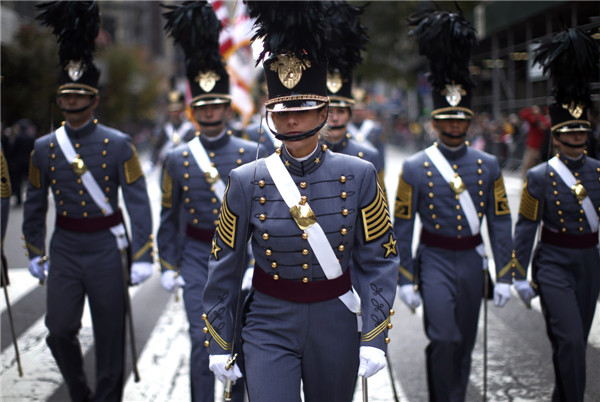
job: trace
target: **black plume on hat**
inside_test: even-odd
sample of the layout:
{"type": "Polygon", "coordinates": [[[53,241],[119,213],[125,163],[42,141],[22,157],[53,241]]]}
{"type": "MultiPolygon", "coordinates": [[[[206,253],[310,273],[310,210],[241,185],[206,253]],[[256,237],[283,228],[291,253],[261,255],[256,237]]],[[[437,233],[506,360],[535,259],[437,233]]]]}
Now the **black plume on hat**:
{"type": "Polygon", "coordinates": [[[52,1],[36,5],[42,11],[37,17],[44,25],[52,28],[52,32],[57,38],[59,46],[59,58],[62,69],[59,93],[73,92],[78,93],[92,93],[97,94],[97,86],[100,73],[94,65],[93,60],[95,49],[95,40],[100,30],[100,18],[98,6],[96,1],[52,1]]]}
{"type": "Polygon", "coordinates": [[[224,103],[230,101],[229,88],[229,77],[219,50],[219,34],[222,26],[214,11],[213,7],[206,1],[187,1],[178,6],[161,4],[170,11],[164,13],[163,16],[166,20],[164,28],[168,35],[172,37],[175,44],[180,45],[184,52],[186,70],[192,93],[192,106],[198,106],[210,103],[224,103]]]}

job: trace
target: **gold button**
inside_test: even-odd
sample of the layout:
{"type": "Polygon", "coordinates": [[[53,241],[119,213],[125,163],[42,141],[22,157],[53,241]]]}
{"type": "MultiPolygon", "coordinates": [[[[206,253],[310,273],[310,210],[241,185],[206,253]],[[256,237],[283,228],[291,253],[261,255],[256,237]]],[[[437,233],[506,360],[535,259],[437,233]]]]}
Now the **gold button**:
{"type": "Polygon", "coordinates": [[[105,176],[104,180],[105,178],[105,181],[109,181],[109,176],[105,176]]]}
{"type": "Polygon", "coordinates": [[[300,184],[300,186],[303,190],[304,189],[307,187],[307,183],[304,181],[303,180],[300,184]]]}
{"type": "Polygon", "coordinates": [[[438,224],[436,224],[435,227],[435,229],[440,229],[440,225],[438,224]]]}
{"type": "Polygon", "coordinates": [[[54,159],[56,158],[56,155],[55,154],[51,154],[51,158],[54,159]]]}
{"type": "Polygon", "coordinates": [[[241,159],[237,159],[236,163],[239,165],[243,164],[242,163],[242,160],[241,159]]]}
{"type": "Polygon", "coordinates": [[[579,212],[581,213],[579,214],[584,214],[584,210],[582,209],[581,208],[579,212]]]}
{"type": "Polygon", "coordinates": [[[214,162],[211,162],[211,166],[214,167],[216,166],[214,162]]]}
{"type": "Polygon", "coordinates": [[[308,233],[304,232],[303,232],[301,236],[302,236],[302,239],[306,240],[308,237],[308,233]]]}
{"type": "Polygon", "coordinates": [[[557,182],[555,181],[553,181],[552,184],[553,186],[557,186],[557,182]]]}
{"type": "Polygon", "coordinates": [[[204,346],[207,347],[209,347],[210,344],[208,340],[205,340],[204,342],[204,346]]]}
{"type": "Polygon", "coordinates": [[[53,171],[55,171],[55,167],[53,166],[51,166],[50,170],[53,171]]]}
{"type": "Polygon", "coordinates": [[[83,216],[85,219],[88,215],[88,213],[87,212],[83,212],[83,216]]]}
{"type": "Polygon", "coordinates": [[[259,218],[262,222],[263,221],[266,219],[266,214],[262,213],[264,214],[260,214],[259,218]]]}
{"type": "Polygon", "coordinates": [[[51,141],[50,146],[51,149],[54,148],[55,144],[52,142],[51,141]]]}
{"type": "Polygon", "coordinates": [[[56,190],[55,193],[57,195],[61,194],[60,193],[60,190],[56,190]]]}
{"type": "Polygon", "coordinates": [[[213,158],[215,157],[215,153],[214,152],[210,152],[209,155],[212,159],[213,158]]]}
{"type": "Polygon", "coordinates": [[[388,330],[389,329],[392,329],[393,327],[393,325],[390,321],[387,325],[388,330]]]}
{"type": "Polygon", "coordinates": [[[477,163],[480,165],[482,165],[482,160],[480,159],[478,159],[477,163]]]}
{"type": "Polygon", "coordinates": [[[458,225],[457,228],[458,230],[462,230],[462,226],[460,225],[458,225]]]}
{"type": "Polygon", "coordinates": [[[189,161],[185,161],[184,164],[185,167],[188,167],[189,165],[189,161]]]}
{"type": "Polygon", "coordinates": [[[482,202],[480,202],[480,206],[483,207],[485,206],[485,204],[482,200],[482,202]]]}
{"type": "Polygon", "coordinates": [[[264,187],[265,183],[265,182],[264,180],[260,180],[259,182],[259,186],[260,188],[264,187]]]}
{"type": "Polygon", "coordinates": [[[483,215],[480,211],[478,214],[479,219],[480,217],[481,219],[483,215]]]}
{"type": "Polygon", "coordinates": [[[303,283],[308,283],[309,280],[308,277],[303,277],[302,280],[303,283]]]}
{"type": "Polygon", "coordinates": [[[109,192],[110,191],[110,187],[105,187],[105,192],[109,192]]]}
{"type": "Polygon", "coordinates": [[[103,163],[102,166],[103,169],[106,169],[107,168],[107,164],[105,163],[103,163]]]}
{"type": "Polygon", "coordinates": [[[478,185],[483,185],[483,181],[481,180],[479,180],[478,183],[478,185]]]}
{"type": "Polygon", "coordinates": [[[554,177],[554,172],[550,171],[549,173],[550,177],[554,177]]]}
{"type": "Polygon", "coordinates": [[[305,249],[302,250],[302,254],[306,256],[307,254],[308,256],[309,250],[305,248],[305,249]]]}
{"type": "Polygon", "coordinates": [[[393,316],[395,313],[396,312],[392,309],[390,309],[389,314],[391,316],[393,316]]]}
{"type": "Polygon", "coordinates": [[[185,179],[189,179],[190,176],[189,173],[185,173],[184,176],[185,179]]]}
{"type": "Polygon", "coordinates": [[[561,205],[559,200],[557,200],[556,203],[557,206],[560,206],[561,205]]]}
{"type": "Polygon", "coordinates": [[[307,201],[307,197],[305,196],[301,196],[300,203],[301,205],[305,205],[307,201]]]}
{"type": "Polygon", "coordinates": [[[276,262],[275,261],[271,263],[271,267],[274,269],[278,267],[276,266],[278,266],[276,262]]]}
{"type": "Polygon", "coordinates": [[[302,269],[307,270],[309,267],[307,263],[303,263],[302,265],[302,269]]]}
{"type": "Polygon", "coordinates": [[[343,252],[345,248],[344,245],[339,245],[338,248],[338,250],[342,252],[342,250],[343,252]]]}
{"type": "Polygon", "coordinates": [[[322,146],[322,150],[323,152],[327,151],[328,148],[326,144],[323,144],[322,146]]]}
{"type": "Polygon", "coordinates": [[[206,327],[204,327],[203,330],[204,333],[208,333],[208,328],[206,327]]]}
{"type": "Polygon", "coordinates": [[[429,182],[428,184],[431,189],[434,185],[434,183],[433,182],[429,182]]]}
{"type": "Polygon", "coordinates": [[[456,210],[460,210],[461,208],[460,204],[456,205],[456,210]]]}
{"type": "Polygon", "coordinates": [[[461,215],[457,215],[457,219],[459,222],[462,218],[462,216],[461,215]]]}
{"type": "Polygon", "coordinates": [[[107,151],[105,150],[103,150],[102,153],[103,156],[106,156],[107,155],[107,151]]]}
{"type": "Polygon", "coordinates": [[[385,339],[385,343],[388,344],[389,344],[391,340],[389,339],[391,338],[386,337],[385,339]]]}
{"type": "Polygon", "coordinates": [[[579,231],[582,232],[583,231],[583,227],[579,227],[579,231]]]}
{"type": "Polygon", "coordinates": [[[427,167],[425,168],[429,167],[429,162],[424,162],[424,167],[427,167]]]}
{"type": "Polygon", "coordinates": [[[101,213],[104,214],[106,214],[106,210],[105,209],[101,209],[101,213]]]}
{"type": "Polygon", "coordinates": [[[218,222],[220,221],[216,220],[212,222],[214,223],[213,224],[216,226],[220,223],[218,222]]]}
{"type": "Polygon", "coordinates": [[[358,157],[363,158],[364,154],[362,151],[358,153],[358,157]]]}
{"type": "Polygon", "coordinates": [[[437,215],[436,214],[432,214],[432,219],[434,219],[434,221],[437,217],[437,215]]]}
{"type": "Polygon", "coordinates": [[[194,220],[193,218],[193,223],[196,224],[200,223],[199,222],[199,221],[196,217],[194,220]]]}
{"type": "Polygon", "coordinates": [[[480,190],[478,194],[480,195],[478,196],[483,196],[484,195],[483,191],[480,190]]]}
{"type": "Polygon", "coordinates": [[[342,215],[345,216],[347,216],[349,212],[348,209],[344,208],[342,211],[342,215]]]}
{"type": "Polygon", "coordinates": [[[432,172],[431,171],[427,171],[427,176],[430,177],[432,176],[432,172]]]}
{"type": "Polygon", "coordinates": [[[566,232],[566,228],[564,227],[560,230],[562,230],[562,232],[566,232]]]}
{"type": "Polygon", "coordinates": [[[262,236],[264,240],[268,240],[269,239],[269,235],[268,233],[264,233],[262,236]]]}
{"type": "Polygon", "coordinates": [[[185,191],[189,191],[189,187],[188,186],[184,186],[183,189],[185,191]]]}
{"type": "Polygon", "coordinates": [[[260,201],[261,204],[265,204],[266,200],[266,198],[264,197],[260,197],[259,201],[260,201]]]}
{"type": "Polygon", "coordinates": [[[581,222],[583,222],[583,218],[580,217],[578,221],[581,222]]]}
{"type": "Polygon", "coordinates": [[[430,204],[429,207],[430,210],[433,210],[435,208],[434,205],[435,204],[430,204]]]}
{"type": "Polygon", "coordinates": [[[270,249],[266,249],[265,253],[266,253],[267,256],[271,256],[272,254],[272,250],[270,249]]]}
{"type": "Polygon", "coordinates": [[[341,196],[342,199],[346,199],[347,198],[347,194],[346,192],[342,192],[340,196],[341,196]]]}
{"type": "Polygon", "coordinates": [[[185,198],[185,203],[190,203],[190,198],[185,198]]]}
{"type": "Polygon", "coordinates": [[[239,152],[240,154],[244,154],[245,150],[244,148],[239,148],[239,152]]]}
{"type": "Polygon", "coordinates": [[[188,151],[183,151],[182,155],[185,157],[187,157],[189,155],[188,151]]]}
{"type": "Polygon", "coordinates": [[[273,277],[274,280],[278,280],[279,279],[279,275],[278,274],[274,274],[273,277]]]}
{"type": "Polygon", "coordinates": [[[562,210],[559,210],[557,211],[558,215],[562,215],[563,214],[562,210]]]}
{"type": "Polygon", "coordinates": [[[559,221],[560,223],[564,223],[564,218],[560,218],[559,221]]]}
{"type": "Polygon", "coordinates": [[[345,228],[341,228],[340,232],[341,232],[342,235],[346,235],[347,233],[347,229],[345,228]]]}
{"type": "Polygon", "coordinates": [[[218,214],[219,210],[218,212],[218,209],[214,209],[212,210],[213,214],[218,214]]]}
{"type": "Polygon", "coordinates": [[[211,200],[212,203],[217,203],[217,200],[214,196],[211,200]]]}
{"type": "Polygon", "coordinates": [[[340,175],[340,181],[341,183],[345,183],[346,181],[346,177],[342,175],[341,177],[340,175]]]}
{"type": "Polygon", "coordinates": [[[195,212],[195,210],[196,209],[192,208],[188,211],[192,214],[196,213],[195,212]]]}
{"type": "Polygon", "coordinates": [[[82,195],[83,195],[84,191],[83,190],[79,190],[79,194],[82,195]]]}
{"type": "Polygon", "coordinates": [[[453,166],[452,166],[454,170],[457,170],[458,168],[457,164],[453,164],[453,166]]]}
{"type": "Polygon", "coordinates": [[[86,204],[86,202],[85,201],[81,201],[81,206],[85,206],[86,204]]]}
{"type": "Polygon", "coordinates": [[[67,214],[67,211],[63,211],[62,214],[64,216],[68,215],[67,214]]]}
{"type": "Polygon", "coordinates": [[[429,198],[433,198],[434,197],[434,193],[431,192],[428,194],[429,198]]]}

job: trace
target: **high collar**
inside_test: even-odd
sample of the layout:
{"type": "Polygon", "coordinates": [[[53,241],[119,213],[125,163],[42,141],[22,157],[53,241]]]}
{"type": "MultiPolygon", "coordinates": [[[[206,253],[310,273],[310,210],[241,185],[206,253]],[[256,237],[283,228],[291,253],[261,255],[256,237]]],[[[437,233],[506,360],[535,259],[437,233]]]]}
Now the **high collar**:
{"type": "Polygon", "coordinates": [[[84,125],[75,129],[65,122],[64,126],[66,131],[69,137],[77,139],[81,139],[86,137],[95,131],[96,127],[98,123],[97,119],[92,119],[84,125]]]}
{"type": "Polygon", "coordinates": [[[349,139],[351,138],[350,134],[346,133],[339,141],[335,142],[325,140],[325,141],[322,142],[333,152],[343,152],[343,150],[347,147],[349,139]]]}
{"type": "Polygon", "coordinates": [[[303,161],[298,161],[288,153],[287,149],[283,145],[280,149],[280,156],[284,164],[291,173],[298,176],[303,176],[312,173],[322,165],[326,156],[323,145],[319,144],[315,152],[307,159],[303,161]]]}
{"type": "Polygon", "coordinates": [[[582,154],[579,158],[575,159],[568,157],[562,153],[558,153],[557,156],[570,170],[577,170],[581,168],[585,163],[586,156],[583,152],[582,154]]]}
{"type": "Polygon", "coordinates": [[[468,148],[466,143],[463,143],[463,145],[456,148],[450,148],[442,143],[441,141],[436,141],[435,144],[439,149],[446,159],[451,160],[456,160],[462,157],[466,154],[468,148]]]}
{"type": "Polygon", "coordinates": [[[214,150],[219,149],[223,147],[229,143],[230,137],[232,134],[230,130],[226,130],[215,139],[210,139],[200,133],[199,138],[204,148],[208,150],[214,150]]]}

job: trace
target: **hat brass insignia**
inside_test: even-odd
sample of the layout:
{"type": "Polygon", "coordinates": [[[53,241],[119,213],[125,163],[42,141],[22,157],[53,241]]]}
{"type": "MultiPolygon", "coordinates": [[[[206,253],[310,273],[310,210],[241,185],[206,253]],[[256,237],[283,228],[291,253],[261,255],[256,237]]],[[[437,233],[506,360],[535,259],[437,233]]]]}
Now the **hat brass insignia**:
{"type": "Polygon", "coordinates": [[[204,172],[204,177],[207,182],[212,185],[213,184],[219,180],[220,180],[220,176],[216,168],[215,167],[211,167],[208,171],[204,172]]]}
{"type": "Polygon", "coordinates": [[[289,54],[277,55],[277,61],[273,62],[270,67],[271,71],[276,71],[281,82],[286,88],[291,89],[295,87],[299,82],[301,78],[303,69],[304,70],[311,67],[310,60],[302,61],[295,56],[289,54]]]}
{"type": "Polygon", "coordinates": [[[80,79],[85,71],[85,67],[82,63],[81,61],[76,61],[70,60],[65,69],[67,72],[69,77],[74,81],[76,81],[80,79]]]}
{"type": "Polygon", "coordinates": [[[290,207],[290,212],[292,216],[301,230],[305,230],[314,224],[317,220],[316,216],[308,204],[298,204],[290,207]]]}
{"type": "Polygon", "coordinates": [[[466,188],[466,187],[460,176],[458,174],[451,180],[450,185],[453,191],[458,195],[462,193],[466,188]]]}
{"type": "Polygon", "coordinates": [[[587,197],[587,192],[583,185],[579,183],[571,187],[571,190],[573,194],[574,194],[578,201],[581,201],[587,197]]]}
{"type": "Polygon", "coordinates": [[[340,73],[336,71],[336,72],[327,74],[327,87],[331,93],[337,93],[342,87],[343,83],[342,78],[340,73]]]}
{"type": "Polygon", "coordinates": [[[583,113],[584,109],[584,106],[580,103],[579,102],[576,106],[572,101],[571,104],[563,104],[562,107],[567,110],[568,110],[571,115],[576,119],[580,118],[583,113]]]}
{"type": "Polygon", "coordinates": [[[201,89],[205,92],[209,92],[215,87],[216,83],[221,77],[213,71],[209,71],[207,72],[200,72],[196,78],[196,82],[198,82],[201,89]]]}
{"type": "Polygon", "coordinates": [[[73,171],[79,176],[81,176],[88,171],[87,167],[82,159],[78,157],[76,157],[71,164],[73,171]]]}
{"type": "Polygon", "coordinates": [[[454,84],[447,84],[444,90],[440,91],[442,95],[445,96],[446,100],[451,106],[455,107],[461,102],[462,96],[466,95],[466,92],[459,83],[458,85],[454,84]]]}

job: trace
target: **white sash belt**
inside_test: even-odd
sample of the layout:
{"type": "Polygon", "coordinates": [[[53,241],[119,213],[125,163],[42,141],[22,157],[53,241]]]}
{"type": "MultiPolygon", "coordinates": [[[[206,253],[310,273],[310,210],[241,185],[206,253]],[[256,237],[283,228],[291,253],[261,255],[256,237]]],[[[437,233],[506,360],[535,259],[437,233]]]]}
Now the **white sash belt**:
{"type": "MultiPolygon", "coordinates": [[[[557,173],[569,189],[573,187],[578,183],[576,179],[564,163],[557,157],[555,156],[549,160],[550,166],[555,169],[557,173]]],[[[592,232],[598,232],[599,223],[598,216],[588,195],[582,201],[582,207],[586,216],[589,225],[592,232]]]]}
{"type": "MultiPolygon", "coordinates": [[[[446,182],[450,184],[455,177],[455,173],[447,160],[441,152],[438,146],[432,145],[425,150],[426,155],[429,157],[433,164],[442,176],[446,182]]],[[[480,231],[480,222],[473,202],[467,189],[466,189],[459,194],[459,202],[468,222],[472,235],[477,235],[480,231]]],[[[476,247],[476,250],[483,259],[484,269],[487,269],[487,259],[485,253],[485,247],[483,242],[476,247]]]]}
{"type": "MultiPolygon", "coordinates": [[[[114,211],[110,203],[106,201],[104,194],[89,170],[85,170],[87,171],[80,176],[83,184],[95,203],[103,212],[104,216],[112,215],[114,211]]],[[[55,131],[58,144],[68,162],[72,163],[77,157],[75,150],[66,133],[63,125],[55,131]]],[[[125,228],[122,222],[110,228],[111,232],[115,236],[119,250],[125,249],[128,245],[125,228]]]]}
{"type": "MultiPolygon", "coordinates": [[[[210,173],[217,174],[216,169],[211,165],[211,161],[206,151],[200,142],[200,138],[196,137],[188,143],[192,154],[201,171],[205,173],[210,173]]],[[[218,199],[222,203],[225,190],[226,187],[222,179],[218,179],[213,185],[214,192],[218,199]]]]}
{"type": "MultiPolygon", "coordinates": [[[[317,222],[316,222],[303,231],[308,235],[307,239],[318,261],[326,276],[329,280],[337,278],[343,274],[341,266],[323,230],[317,222]]],[[[297,205],[300,200],[301,195],[293,180],[276,152],[265,159],[266,166],[278,190],[286,204],[290,207],[297,205]]],[[[362,324],[360,313],[360,299],[353,287],[338,298],[349,308],[349,310],[357,315],[358,329],[361,332],[362,324]]]]}

